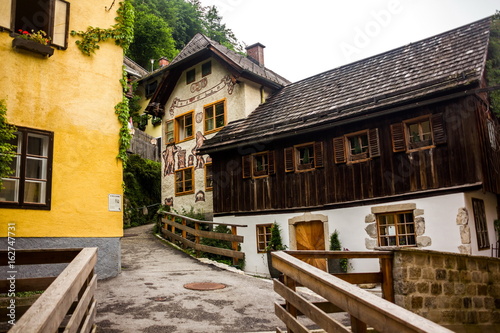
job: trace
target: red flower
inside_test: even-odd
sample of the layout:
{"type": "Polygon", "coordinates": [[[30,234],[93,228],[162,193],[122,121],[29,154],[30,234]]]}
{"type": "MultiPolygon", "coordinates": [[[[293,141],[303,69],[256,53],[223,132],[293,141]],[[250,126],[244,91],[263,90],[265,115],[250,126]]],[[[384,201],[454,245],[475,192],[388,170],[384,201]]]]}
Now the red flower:
{"type": "Polygon", "coordinates": [[[23,34],[27,35],[31,34],[29,32],[25,31],[23,31],[23,34]]]}

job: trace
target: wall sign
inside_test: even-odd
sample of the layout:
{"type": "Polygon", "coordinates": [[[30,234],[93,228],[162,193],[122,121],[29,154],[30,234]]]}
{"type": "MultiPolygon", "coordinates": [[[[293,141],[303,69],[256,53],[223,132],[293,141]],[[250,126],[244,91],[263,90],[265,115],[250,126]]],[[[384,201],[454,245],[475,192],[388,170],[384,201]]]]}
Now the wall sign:
{"type": "Polygon", "coordinates": [[[111,211],[121,212],[122,208],[122,199],[121,195],[115,194],[109,194],[108,199],[108,210],[111,211]]]}

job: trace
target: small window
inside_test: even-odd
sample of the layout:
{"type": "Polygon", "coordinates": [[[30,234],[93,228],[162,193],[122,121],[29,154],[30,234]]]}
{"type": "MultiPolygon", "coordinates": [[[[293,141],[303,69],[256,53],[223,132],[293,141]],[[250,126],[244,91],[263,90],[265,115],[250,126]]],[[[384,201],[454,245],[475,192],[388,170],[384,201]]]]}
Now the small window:
{"type": "Polygon", "coordinates": [[[353,162],[354,161],[364,160],[369,157],[368,146],[369,148],[368,141],[368,132],[364,132],[349,136],[347,138],[349,161],[353,162]]]}
{"type": "Polygon", "coordinates": [[[209,105],[204,107],[205,129],[205,133],[208,133],[219,130],[225,125],[225,118],[226,114],[225,109],[225,100],[209,105]]]}
{"type": "Polygon", "coordinates": [[[410,150],[422,148],[432,146],[433,144],[432,140],[431,125],[429,117],[424,118],[419,120],[406,123],[408,143],[408,149],[410,150]]]}
{"type": "Polygon", "coordinates": [[[186,84],[189,84],[195,81],[196,72],[195,69],[192,69],[186,72],[186,84]]]}
{"type": "Polygon", "coordinates": [[[147,83],[146,88],[146,98],[150,98],[155,92],[158,84],[158,81],[157,80],[147,83]]]}
{"type": "Polygon", "coordinates": [[[193,124],[193,111],[191,111],[186,114],[182,115],[181,115],[175,118],[176,122],[175,124],[176,126],[176,142],[179,142],[187,140],[193,139],[194,135],[193,124]]]}
{"type": "Polygon", "coordinates": [[[485,249],[489,249],[490,245],[489,240],[487,225],[485,210],[485,206],[484,201],[480,199],[472,198],[473,211],[478,247],[479,250],[485,249]]]}
{"type": "Polygon", "coordinates": [[[271,238],[271,230],[272,224],[263,224],[259,225],[256,225],[257,239],[257,251],[258,253],[262,253],[266,252],[266,248],[268,245],[271,238]]]}
{"type": "Polygon", "coordinates": [[[366,130],[335,138],[334,139],[334,155],[335,163],[353,163],[365,161],[371,158],[380,156],[378,129],[374,129],[366,130]]]}
{"type": "Polygon", "coordinates": [[[170,120],[165,123],[165,142],[166,144],[170,144],[174,142],[175,141],[174,134],[174,121],[172,120],[170,120]]]}
{"type": "Polygon", "coordinates": [[[302,171],[314,169],[315,162],[314,145],[312,144],[305,144],[307,145],[296,146],[295,149],[296,163],[296,167],[298,171],[302,171]]]}
{"type": "Polygon", "coordinates": [[[44,31],[50,39],[50,45],[62,48],[66,48],[69,22],[69,9],[70,5],[67,1],[61,0],[42,0],[38,1],[26,0],[14,0],[11,2],[7,0],[5,5],[0,14],[0,26],[17,33],[21,30],[29,33],[41,31],[44,31]],[[16,12],[11,12],[13,7],[16,12]],[[14,15],[11,20],[12,13],[14,15]]]}
{"type": "Polygon", "coordinates": [[[9,177],[3,178],[3,189],[0,190],[0,207],[13,208],[44,209],[50,209],[50,196],[52,161],[53,133],[48,132],[19,127],[16,133],[16,137],[11,143],[16,146],[16,155],[13,160],[10,167],[15,172],[9,177]]]}
{"type": "Polygon", "coordinates": [[[379,243],[380,246],[416,246],[416,239],[413,211],[408,211],[406,212],[396,212],[392,213],[376,214],[377,225],[378,229],[379,243]]]}
{"type": "Polygon", "coordinates": [[[488,138],[489,136],[490,145],[493,150],[496,150],[498,146],[497,139],[497,132],[495,129],[495,125],[493,121],[488,119],[487,122],[488,138]]]}
{"type": "Polygon", "coordinates": [[[202,64],[202,77],[204,77],[210,74],[211,74],[211,61],[205,62],[207,63],[202,64]]]}
{"type": "Polygon", "coordinates": [[[178,195],[190,194],[194,193],[194,178],[193,167],[189,167],[175,171],[175,194],[178,195]]]}
{"type": "Polygon", "coordinates": [[[212,167],[212,163],[206,163],[205,166],[205,189],[206,191],[210,191],[213,190],[213,178],[212,167]]]}
{"type": "Polygon", "coordinates": [[[285,172],[298,171],[303,171],[314,170],[312,169],[323,167],[323,142],[313,142],[310,143],[298,145],[291,147],[285,148],[284,152],[285,162],[285,172]]]}
{"type": "Polygon", "coordinates": [[[251,178],[249,177],[257,178],[266,177],[275,174],[275,158],[274,151],[265,151],[267,152],[256,153],[251,155],[247,155],[242,157],[242,170],[243,178],[251,178]]]}

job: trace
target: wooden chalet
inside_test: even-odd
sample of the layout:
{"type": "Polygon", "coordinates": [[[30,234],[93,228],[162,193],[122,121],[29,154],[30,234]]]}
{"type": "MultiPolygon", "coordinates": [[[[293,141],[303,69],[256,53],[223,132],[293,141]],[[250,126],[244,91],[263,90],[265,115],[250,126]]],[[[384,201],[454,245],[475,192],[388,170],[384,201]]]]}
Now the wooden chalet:
{"type": "MultiPolygon", "coordinates": [[[[215,222],[250,224],[242,248],[246,255],[246,271],[267,274],[264,254],[271,223],[276,222],[283,227],[285,244],[292,249],[328,249],[330,234],[337,229],[344,247],[354,251],[390,246],[409,246],[435,250],[490,256],[490,246],[497,241],[493,221],[499,218],[500,194],[500,148],[499,121],[490,108],[488,93],[499,88],[488,84],[485,73],[490,38],[491,18],[486,18],[454,30],[316,75],[283,87],[259,106],[246,118],[230,123],[211,139],[205,141],[198,153],[211,155],[214,184],[213,189],[215,222]]],[[[353,270],[362,268],[354,262],[353,270]]]]}

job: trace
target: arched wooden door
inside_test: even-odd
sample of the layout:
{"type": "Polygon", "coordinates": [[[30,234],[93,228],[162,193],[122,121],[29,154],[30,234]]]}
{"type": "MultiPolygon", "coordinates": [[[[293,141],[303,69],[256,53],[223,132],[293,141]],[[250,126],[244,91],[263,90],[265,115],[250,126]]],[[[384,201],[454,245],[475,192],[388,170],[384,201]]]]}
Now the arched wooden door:
{"type": "MultiPolygon", "coordinates": [[[[306,222],[301,222],[294,224],[296,241],[296,250],[325,250],[325,243],[324,226],[322,221],[310,221],[306,222]]],[[[326,271],[326,259],[304,259],[305,262],[325,271],[326,271]]]]}

